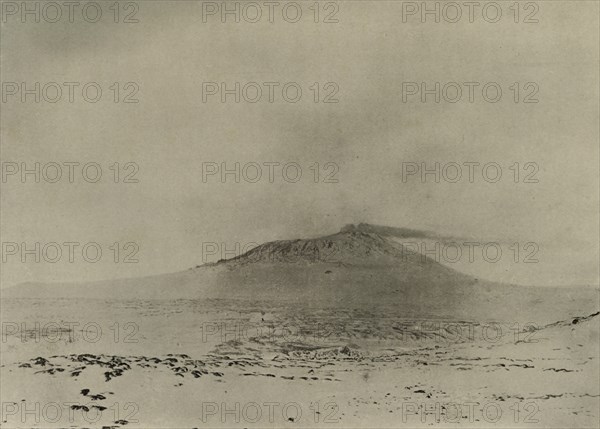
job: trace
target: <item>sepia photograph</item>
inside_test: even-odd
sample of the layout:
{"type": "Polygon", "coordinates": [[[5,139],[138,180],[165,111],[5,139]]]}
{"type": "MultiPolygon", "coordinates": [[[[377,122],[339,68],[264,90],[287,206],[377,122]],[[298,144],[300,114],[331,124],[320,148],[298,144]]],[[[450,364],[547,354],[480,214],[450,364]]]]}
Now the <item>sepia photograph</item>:
{"type": "Polygon", "coordinates": [[[0,397],[2,429],[187,429],[600,428],[600,0],[215,0],[0,0],[0,397]]]}

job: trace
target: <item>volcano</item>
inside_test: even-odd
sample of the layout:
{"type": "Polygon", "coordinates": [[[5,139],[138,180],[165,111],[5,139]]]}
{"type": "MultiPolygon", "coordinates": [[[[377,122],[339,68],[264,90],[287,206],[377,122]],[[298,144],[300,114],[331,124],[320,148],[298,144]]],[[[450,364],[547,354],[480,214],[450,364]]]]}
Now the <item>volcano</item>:
{"type": "MultiPolygon", "coordinates": [[[[434,238],[434,233],[407,229],[360,224],[344,226],[338,233],[311,239],[282,240],[264,243],[237,257],[197,266],[185,271],[147,277],[83,283],[24,283],[3,291],[5,297],[47,297],[119,299],[234,299],[350,306],[400,306],[408,310],[440,314],[457,313],[468,315],[478,311],[488,314],[502,310],[532,312],[536,304],[553,296],[560,299],[573,297],[573,288],[537,288],[497,283],[480,280],[455,270],[423,255],[412,252],[393,238],[434,238]]],[[[596,300],[597,291],[587,291],[586,299],[596,300]]]]}

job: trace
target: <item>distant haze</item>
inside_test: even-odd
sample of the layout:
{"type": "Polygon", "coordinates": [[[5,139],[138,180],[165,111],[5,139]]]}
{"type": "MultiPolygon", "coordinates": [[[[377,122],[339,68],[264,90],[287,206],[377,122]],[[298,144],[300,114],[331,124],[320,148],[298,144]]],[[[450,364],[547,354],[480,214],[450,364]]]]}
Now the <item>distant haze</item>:
{"type": "Polygon", "coordinates": [[[539,263],[490,264],[482,261],[455,268],[492,281],[540,285],[597,284],[599,280],[598,94],[598,2],[543,2],[538,25],[514,25],[509,19],[493,25],[480,21],[462,26],[401,24],[399,6],[389,2],[340,2],[339,24],[315,25],[309,21],[224,25],[217,20],[202,24],[200,2],[140,2],[139,23],[130,26],[99,23],[21,25],[16,21],[1,25],[2,81],[21,82],[101,82],[106,91],[111,82],[138,82],[140,103],[2,103],[2,162],[98,162],[104,169],[101,183],[24,183],[12,178],[2,184],[0,229],[3,242],[99,242],[104,252],[101,262],[22,263],[13,255],[1,266],[2,289],[20,282],[84,281],[141,276],[185,270],[203,263],[203,243],[223,243],[230,247],[277,240],[315,237],[335,233],[348,224],[366,223],[434,233],[440,237],[539,245],[539,263]],[[538,82],[540,103],[440,103],[402,102],[401,87],[403,81],[501,82],[505,88],[513,82],[538,82]],[[203,82],[301,82],[306,97],[299,103],[242,103],[201,102],[203,82]],[[403,182],[402,162],[448,163],[494,162],[503,166],[504,178],[499,182],[422,183],[418,177],[403,182]],[[296,184],[281,180],[221,184],[216,174],[203,183],[202,164],[263,162],[300,163],[304,175],[296,184]],[[114,183],[109,168],[114,162],[139,164],[138,183],[114,183]],[[139,244],[138,263],[114,263],[109,248],[114,242],[139,244]],[[339,103],[313,103],[310,84],[337,82],[339,103]],[[509,167],[515,163],[536,162],[538,183],[514,183],[509,167]],[[594,28],[571,26],[572,32],[557,31],[556,22],[594,22],[594,28]],[[338,166],[337,183],[322,183],[328,161],[338,166]],[[313,163],[318,163],[320,183],[313,183],[313,163]]]}

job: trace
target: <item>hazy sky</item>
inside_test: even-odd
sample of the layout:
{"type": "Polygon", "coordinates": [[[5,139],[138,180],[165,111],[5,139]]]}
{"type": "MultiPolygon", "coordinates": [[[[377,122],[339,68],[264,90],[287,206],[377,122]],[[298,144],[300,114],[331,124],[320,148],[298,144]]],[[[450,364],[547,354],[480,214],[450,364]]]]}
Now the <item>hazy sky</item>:
{"type": "MultiPolygon", "coordinates": [[[[61,181],[34,183],[32,174],[24,184],[18,175],[10,175],[2,185],[1,242],[33,243],[97,242],[104,252],[99,263],[84,262],[79,246],[71,264],[66,253],[55,263],[5,255],[1,276],[3,288],[24,281],[73,281],[138,276],[186,269],[202,263],[203,242],[248,243],[315,236],[338,231],[344,224],[361,222],[424,229],[486,241],[537,243],[539,264],[508,263],[467,268],[493,279],[528,284],[577,284],[598,282],[598,173],[599,3],[590,1],[538,2],[537,23],[516,23],[506,1],[500,22],[488,23],[476,10],[473,23],[421,22],[417,14],[403,23],[401,2],[339,1],[336,24],[320,22],[335,9],[321,5],[318,24],[314,22],[313,2],[301,3],[303,15],[297,23],[286,22],[277,8],[271,24],[264,15],[258,23],[221,21],[219,14],[203,20],[201,1],[138,2],[137,23],[115,23],[111,2],[100,2],[104,13],[99,23],[87,23],[76,10],[73,21],[21,23],[19,15],[4,15],[1,29],[2,113],[2,163],[76,163],[74,182],[69,184],[65,165],[61,181]],[[404,163],[499,163],[503,176],[497,183],[488,183],[476,169],[474,184],[463,177],[458,183],[422,183],[418,175],[403,180],[402,167],[404,163]],[[466,89],[458,103],[436,102],[431,94],[423,104],[418,94],[403,101],[403,82],[442,82],[478,82],[471,104],[466,89]],[[203,163],[257,163],[263,167],[263,176],[257,183],[235,183],[231,174],[223,184],[217,174],[202,180],[203,163]],[[235,103],[233,94],[222,104],[219,93],[203,101],[203,82],[225,82],[228,88],[256,81],[264,90],[261,101],[235,103]],[[62,83],[63,95],[57,103],[34,102],[31,94],[24,104],[8,83],[62,83]],[[277,166],[272,184],[264,162],[299,163],[303,175],[297,183],[288,183],[277,166]],[[111,243],[138,243],[137,264],[114,263],[111,243]],[[95,184],[82,179],[81,165],[96,162],[102,167],[103,177],[95,184]],[[480,89],[488,82],[497,82],[504,91],[499,102],[484,101],[480,89]],[[95,81],[104,91],[97,104],[84,101],[80,88],[95,81]],[[302,97],[295,104],[282,99],[281,88],[290,81],[302,88],[302,97]],[[125,163],[136,162],[138,183],[122,183],[125,163]],[[527,161],[538,166],[537,183],[523,183],[527,161]],[[337,165],[336,183],[323,183],[328,161],[337,165]],[[121,101],[135,86],[124,86],[129,81],[139,86],[135,104],[121,101]],[[270,103],[264,82],[276,82],[274,103],[270,103]],[[121,163],[120,183],[114,183],[111,164],[121,163]],[[64,82],[78,82],[72,104],[64,82]],[[337,87],[336,103],[322,103],[323,98],[337,87]],[[520,167],[519,183],[514,183],[511,167],[517,161],[520,167]],[[537,87],[536,103],[523,103],[524,98],[537,87]],[[119,104],[113,101],[114,83],[119,82],[119,104]],[[318,82],[320,102],[314,103],[314,82],[318,82]],[[514,83],[519,82],[519,103],[514,102],[514,83]],[[319,163],[319,183],[314,183],[314,164],[319,163]]],[[[54,97],[54,87],[46,86],[48,99],[54,97]]],[[[121,10],[120,21],[131,10],[121,10]]],[[[521,10],[520,22],[529,11],[521,10]]]]}

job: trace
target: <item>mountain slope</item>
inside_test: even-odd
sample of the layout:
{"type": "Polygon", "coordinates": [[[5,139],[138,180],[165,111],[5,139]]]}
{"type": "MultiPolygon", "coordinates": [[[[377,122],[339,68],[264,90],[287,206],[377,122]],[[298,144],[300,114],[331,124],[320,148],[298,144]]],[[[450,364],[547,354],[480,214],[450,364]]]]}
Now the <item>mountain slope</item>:
{"type": "MultiPolygon", "coordinates": [[[[563,300],[563,293],[541,288],[530,288],[480,281],[436,262],[419,254],[411,253],[399,243],[382,234],[389,232],[394,236],[416,233],[410,230],[376,227],[362,224],[357,227],[344,227],[339,233],[313,239],[286,240],[265,243],[238,257],[200,266],[182,272],[139,278],[76,284],[49,284],[29,283],[16,286],[3,292],[3,297],[70,297],[116,299],[186,298],[191,299],[215,298],[287,301],[328,305],[379,306],[398,306],[410,311],[423,311],[442,315],[448,313],[469,315],[479,311],[486,315],[498,310],[515,310],[532,311],[537,303],[544,301],[551,295],[563,300]]],[[[588,291],[585,299],[593,299],[597,291],[588,291]]],[[[574,294],[573,290],[569,290],[567,298],[574,294]]]]}
{"type": "Polygon", "coordinates": [[[55,286],[32,283],[20,285],[6,292],[27,294],[39,289],[47,289],[57,294],[78,294],[85,289],[84,296],[102,296],[105,289],[113,289],[119,285],[118,296],[161,295],[169,296],[181,292],[185,297],[220,296],[236,293],[242,296],[248,293],[263,295],[278,292],[295,295],[310,291],[338,298],[365,296],[384,293],[391,293],[403,285],[407,286],[435,288],[444,286],[448,289],[462,285],[475,284],[476,280],[424,257],[410,252],[401,245],[379,234],[346,227],[339,233],[313,239],[284,240],[265,243],[235,258],[201,266],[182,272],[141,278],[55,286]]]}

